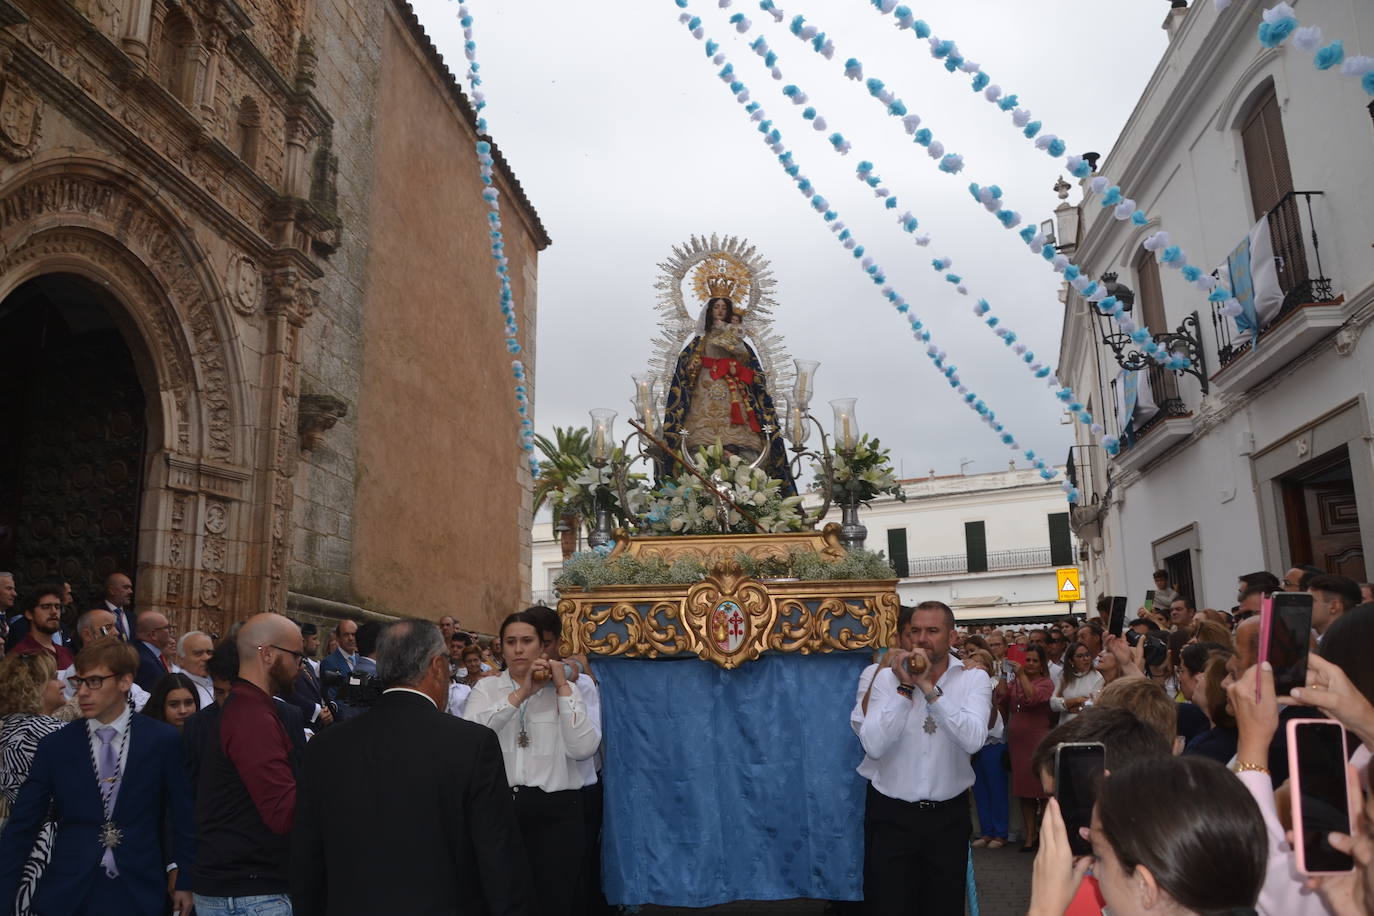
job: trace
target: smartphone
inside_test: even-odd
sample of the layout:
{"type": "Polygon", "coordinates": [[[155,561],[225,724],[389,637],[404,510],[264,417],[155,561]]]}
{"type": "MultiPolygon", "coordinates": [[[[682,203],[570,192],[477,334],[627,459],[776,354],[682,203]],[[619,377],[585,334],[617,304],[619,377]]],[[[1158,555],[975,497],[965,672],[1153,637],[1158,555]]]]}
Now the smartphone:
{"type": "Polygon", "coordinates": [[[1143,604],[1144,610],[1148,612],[1153,610],[1156,591],[1154,590],[1147,590],[1143,604]]]}
{"type": "Polygon", "coordinates": [[[1105,771],[1105,746],[1099,742],[1064,743],[1057,746],[1055,754],[1055,792],[1066,827],[1071,850],[1075,856],[1092,854],[1091,842],[1081,835],[1080,828],[1089,827],[1099,785],[1105,771]]]}
{"type": "Polygon", "coordinates": [[[1353,872],[1354,859],[1330,846],[1328,836],[1332,831],[1349,835],[1356,816],[1348,790],[1345,730],[1341,724],[1332,720],[1294,719],[1287,722],[1287,731],[1292,814],[1298,872],[1305,875],[1322,875],[1353,872]]]}
{"type": "Polygon", "coordinates": [[[1118,637],[1122,636],[1124,628],[1127,600],[1126,596],[1113,596],[1108,626],[1108,633],[1118,637]]]}
{"type": "Polygon", "coordinates": [[[1025,664],[1027,651],[1025,647],[1018,644],[1013,644],[1007,647],[1007,652],[1006,657],[1011,660],[1023,665],[1025,664]]]}
{"type": "Polygon", "coordinates": [[[1273,668],[1276,696],[1289,695],[1294,687],[1305,685],[1308,652],[1310,648],[1313,600],[1311,594],[1304,592],[1277,592],[1263,602],[1261,614],[1260,649],[1259,662],[1269,661],[1273,668]]]}

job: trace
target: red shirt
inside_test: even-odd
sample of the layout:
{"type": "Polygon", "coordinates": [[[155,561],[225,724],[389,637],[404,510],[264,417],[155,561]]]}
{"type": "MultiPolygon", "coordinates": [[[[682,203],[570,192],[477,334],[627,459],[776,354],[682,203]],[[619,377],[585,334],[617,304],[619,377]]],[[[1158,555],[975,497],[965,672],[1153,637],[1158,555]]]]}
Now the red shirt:
{"type": "Polygon", "coordinates": [[[56,667],[59,672],[68,668],[74,664],[74,658],[71,652],[66,647],[56,644],[50,649],[38,643],[30,632],[16,644],[7,650],[7,654],[20,654],[45,652],[54,657],[56,662],[56,667]]]}
{"type": "Polygon", "coordinates": [[[290,759],[292,745],[276,712],[273,699],[256,686],[244,680],[235,678],[220,723],[221,749],[234,766],[251,797],[264,825],[276,835],[289,834],[293,824],[296,799],[296,782],[290,759]]]}
{"type": "Polygon", "coordinates": [[[1105,906],[1105,900],[1101,894],[1099,884],[1096,878],[1091,875],[1087,875],[1080,884],[1074,897],[1069,907],[1065,912],[1065,916],[1101,916],[1105,906]]]}

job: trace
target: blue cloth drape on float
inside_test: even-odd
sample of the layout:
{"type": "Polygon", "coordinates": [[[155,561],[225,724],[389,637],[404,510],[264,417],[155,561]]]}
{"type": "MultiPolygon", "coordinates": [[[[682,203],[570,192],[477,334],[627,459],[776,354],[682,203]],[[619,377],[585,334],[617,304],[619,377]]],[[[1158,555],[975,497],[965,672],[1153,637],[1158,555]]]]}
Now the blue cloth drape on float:
{"type": "Polygon", "coordinates": [[[853,901],[862,898],[864,781],[855,772],[863,751],[848,721],[858,677],[870,657],[866,652],[802,656],[769,653],[730,672],[702,659],[642,660],[599,658],[594,661],[603,697],[605,817],[603,839],[603,888],[610,903],[702,907],[740,899],[775,900],[798,897],[853,901]]]}

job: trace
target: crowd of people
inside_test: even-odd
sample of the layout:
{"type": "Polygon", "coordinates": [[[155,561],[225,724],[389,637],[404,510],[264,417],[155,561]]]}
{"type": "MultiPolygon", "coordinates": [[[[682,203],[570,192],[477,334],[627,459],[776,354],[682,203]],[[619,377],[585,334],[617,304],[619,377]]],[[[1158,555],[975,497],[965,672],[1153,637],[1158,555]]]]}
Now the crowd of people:
{"type": "Polygon", "coordinates": [[[555,611],[539,606],[508,616],[494,641],[466,633],[452,615],[438,621],[340,621],[323,635],[315,624],[272,614],[254,615],[224,634],[180,633],[157,611],[132,612],[129,577],[113,574],[97,607],[78,613],[66,582],[39,583],[20,602],[13,575],[0,572],[0,626],[8,643],[0,667],[0,902],[17,914],[215,914],[255,916],[408,912],[575,913],[605,911],[592,863],[599,861],[601,728],[598,691],[585,658],[560,658],[561,623],[555,611]]]}
{"type": "Polygon", "coordinates": [[[1022,852],[1035,853],[1031,916],[1114,913],[1274,914],[1374,914],[1374,807],[1367,804],[1369,748],[1374,747],[1374,611],[1369,585],[1301,566],[1280,577],[1263,571],[1238,577],[1236,605],[1228,611],[1201,609],[1158,572],[1153,607],[1141,607],[1116,636],[1106,630],[1113,599],[1101,602],[1097,619],[1064,618],[1048,626],[957,627],[947,606],[931,601],[901,611],[897,645],[861,675],[851,721],[866,754],[858,771],[870,782],[865,823],[865,899],[871,913],[905,913],[916,900],[942,914],[964,911],[968,845],[998,850],[1012,842],[1010,798],[1019,799],[1022,852]],[[1348,730],[1352,787],[1361,813],[1348,832],[1317,839],[1354,857],[1354,872],[1310,878],[1299,872],[1293,843],[1286,722],[1311,717],[1337,720],[1348,730]],[[1259,659],[1262,602],[1282,590],[1310,594],[1313,618],[1306,684],[1276,698],[1272,667],[1259,659]],[[1075,855],[1055,795],[1056,749],[1086,742],[1104,745],[1106,775],[1099,787],[1090,830],[1092,855],[1075,855]],[[970,789],[978,827],[970,825],[970,789]]]}
{"type": "MultiPolygon", "coordinates": [[[[366,914],[395,912],[594,913],[609,909],[599,890],[602,730],[600,690],[587,658],[561,656],[561,619],[546,606],[509,614],[492,641],[465,633],[457,620],[339,621],[327,631],[274,614],[253,615],[224,634],[178,633],[161,612],[133,613],[129,578],[112,574],[97,605],[78,614],[66,583],[39,583],[18,603],[14,577],[0,573],[0,617],[8,647],[0,664],[0,901],[18,914],[366,914]]],[[[1165,580],[1118,636],[1108,631],[1109,598],[1098,618],[1022,627],[957,626],[951,608],[936,600],[901,609],[895,640],[860,676],[849,720],[862,751],[865,912],[964,912],[971,846],[1035,854],[1031,916],[1110,913],[1374,914],[1374,844],[1366,811],[1329,847],[1354,854],[1354,872],[1313,879],[1298,874],[1289,823],[1287,720],[1328,717],[1345,725],[1351,740],[1352,787],[1365,788],[1374,731],[1374,605],[1354,580],[1300,568],[1240,576],[1234,609],[1200,609],[1165,580]],[[1276,698],[1271,668],[1259,664],[1260,602],[1280,590],[1312,595],[1312,646],[1306,684],[1276,698]],[[1086,742],[1104,746],[1105,768],[1088,831],[1092,855],[1075,855],[1056,797],[1055,750],[1086,742]]]]}

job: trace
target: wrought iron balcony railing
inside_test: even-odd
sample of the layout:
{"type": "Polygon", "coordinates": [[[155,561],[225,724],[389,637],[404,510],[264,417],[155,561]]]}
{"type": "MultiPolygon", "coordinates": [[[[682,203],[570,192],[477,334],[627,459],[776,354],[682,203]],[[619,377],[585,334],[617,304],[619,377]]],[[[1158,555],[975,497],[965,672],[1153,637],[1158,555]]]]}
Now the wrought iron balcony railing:
{"type": "Polygon", "coordinates": [[[1120,442],[1123,453],[1166,419],[1190,416],[1191,412],[1181,396],[1178,375],[1155,364],[1144,370],[1152,399],[1157,408],[1153,414],[1138,421],[1133,417],[1120,417],[1118,405],[1121,399],[1115,395],[1119,380],[1112,380],[1113,396],[1113,412],[1117,415],[1118,427],[1121,431],[1120,442]]]}
{"type": "MultiPolygon", "coordinates": [[[[1262,322],[1258,330],[1261,337],[1302,306],[1308,304],[1335,301],[1332,280],[1324,275],[1320,258],[1320,244],[1313,215],[1312,198],[1324,196],[1322,191],[1288,192],[1266,215],[1270,232],[1279,285],[1285,295],[1279,310],[1262,322]]],[[[1253,344],[1251,333],[1238,333],[1234,320],[1221,312],[1222,303],[1213,303],[1212,319],[1217,338],[1219,363],[1223,367],[1249,350],[1253,344]]]]}
{"type": "Polygon", "coordinates": [[[1079,491],[1079,506],[1091,505],[1101,500],[1101,495],[1097,490],[1095,474],[1096,463],[1101,460],[1102,448],[1096,445],[1083,445],[1070,447],[1066,465],[1066,477],[1071,485],[1079,491]]]}
{"type": "MultiPolygon", "coordinates": [[[[987,572],[993,572],[1023,569],[1046,568],[1051,566],[1051,547],[1038,548],[1025,548],[987,552],[987,572]]],[[[968,572],[967,555],[943,555],[939,556],[913,557],[908,560],[908,577],[963,574],[968,572]]]]}

